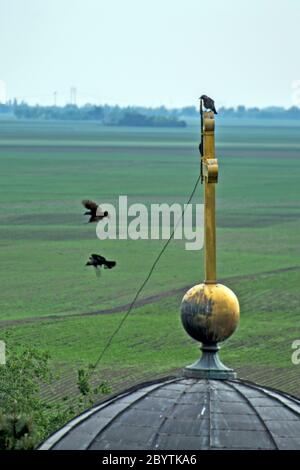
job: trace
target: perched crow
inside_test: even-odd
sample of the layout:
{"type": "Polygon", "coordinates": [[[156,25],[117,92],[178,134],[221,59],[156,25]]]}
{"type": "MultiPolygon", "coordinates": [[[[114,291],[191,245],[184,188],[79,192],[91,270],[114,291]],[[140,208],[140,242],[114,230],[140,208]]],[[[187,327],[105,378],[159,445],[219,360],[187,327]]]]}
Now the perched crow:
{"type": "Polygon", "coordinates": [[[103,266],[105,270],[106,269],[110,269],[116,266],[116,262],[114,261],[110,261],[106,260],[103,256],[96,254],[92,254],[86,264],[88,266],[94,266],[94,268],[98,269],[98,268],[103,266]]]}
{"type": "Polygon", "coordinates": [[[201,95],[200,98],[201,100],[202,98],[203,102],[205,108],[214,112],[214,114],[218,114],[215,108],[214,100],[206,95],[201,95]]]}
{"type": "Polygon", "coordinates": [[[108,212],[101,209],[101,207],[94,202],[90,200],[83,200],[82,203],[87,210],[88,208],[88,212],[85,212],[84,215],[88,215],[90,216],[89,223],[94,222],[96,222],[103,219],[104,217],[108,217],[108,212]]]}

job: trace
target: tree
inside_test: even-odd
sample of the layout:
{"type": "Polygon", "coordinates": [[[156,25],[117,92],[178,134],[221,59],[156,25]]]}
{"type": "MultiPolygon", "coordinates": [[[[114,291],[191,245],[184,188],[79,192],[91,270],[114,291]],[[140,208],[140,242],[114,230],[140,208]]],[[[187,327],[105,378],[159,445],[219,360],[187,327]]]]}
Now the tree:
{"type": "Polygon", "coordinates": [[[79,394],[76,399],[67,397],[63,403],[48,403],[41,395],[41,385],[47,383],[53,383],[55,378],[49,363],[50,358],[48,353],[32,348],[25,348],[18,352],[7,347],[7,359],[5,365],[0,365],[0,450],[25,449],[32,449],[47,436],[83,410],[92,405],[100,394],[110,393],[110,388],[106,382],[102,382],[99,386],[93,388],[90,382],[90,372],[94,366],[88,366],[88,371],[81,368],[78,372],[78,386],[79,394]]]}

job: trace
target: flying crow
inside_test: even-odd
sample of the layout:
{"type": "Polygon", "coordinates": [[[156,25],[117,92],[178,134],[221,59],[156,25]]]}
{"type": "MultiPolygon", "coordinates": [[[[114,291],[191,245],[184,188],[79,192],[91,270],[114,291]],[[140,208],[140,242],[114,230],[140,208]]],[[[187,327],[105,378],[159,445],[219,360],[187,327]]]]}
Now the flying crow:
{"type": "Polygon", "coordinates": [[[201,95],[200,98],[201,100],[202,98],[203,102],[205,108],[214,112],[214,114],[218,114],[215,108],[214,100],[206,95],[201,95]]]}
{"type": "Polygon", "coordinates": [[[104,217],[108,217],[108,213],[107,211],[103,211],[101,207],[94,202],[90,200],[83,200],[82,203],[87,210],[88,208],[88,211],[84,213],[84,215],[88,215],[90,216],[89,223],[94,222],[101,221],[104,217]]]}
{"type": "Polygon", "coordinates": [[[116,262],[107,260],[102,256],[97,254],[91,254],[89,259],[87,263],[86,262],[86,266],[92,266],[96,269],[98,270],[99,268],[103,266],[105,270],[106,269],[111,269],[116,266],[116,262]]]}

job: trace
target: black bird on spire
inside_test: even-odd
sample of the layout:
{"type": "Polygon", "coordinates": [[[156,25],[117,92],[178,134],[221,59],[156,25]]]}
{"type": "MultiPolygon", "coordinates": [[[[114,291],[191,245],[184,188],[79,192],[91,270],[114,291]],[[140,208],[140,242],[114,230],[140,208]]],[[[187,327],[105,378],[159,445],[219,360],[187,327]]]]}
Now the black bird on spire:
{"type": "Polygon", "coordinates": [[[205,108],[214,112],[214,114],[218,114],[215,108],[214,100],[206,95],[201,95],[200,98],[201,100],[202,98],[203,102],[205,108]]]}
{"type": "Polygon", "coordinates": [[[83,214],[85,215],[89,215],[90,216],[89,223],[94,222],[101,221],[104,217],[108,217],[108,212],[102,210],[101,206],[94,202],[90,200],[83,200],[82,203],[85,208],[89,210],[83,214]]]}

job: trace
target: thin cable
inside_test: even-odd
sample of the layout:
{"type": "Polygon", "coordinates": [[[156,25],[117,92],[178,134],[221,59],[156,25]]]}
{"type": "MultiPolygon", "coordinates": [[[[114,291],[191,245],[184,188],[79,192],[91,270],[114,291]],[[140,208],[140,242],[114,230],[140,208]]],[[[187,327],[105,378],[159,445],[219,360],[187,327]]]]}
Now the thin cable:
{"type": "Polygon", "coordinates": [[[108,340],[91,370],[90,377],[93,373],[103,357],[105,353],[112,343],[113,340],[130,314],[133,307],[143,289],[149,280],[158,262],[172,239],[178,225],[182,220],[185,212],[188,205],[191,201],[194,195],[202,175],[199,175],[196,182],[192,192],[189,198],[187,203],[185,204],[180,217],[177,222],[169,238],[165,244],[157,257],[154,262],[147,276],[143,282],[138,290],[127,311],[121,320],[119,324],[108,340]]]}

